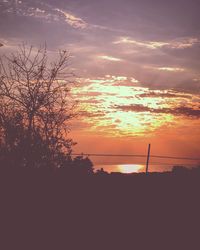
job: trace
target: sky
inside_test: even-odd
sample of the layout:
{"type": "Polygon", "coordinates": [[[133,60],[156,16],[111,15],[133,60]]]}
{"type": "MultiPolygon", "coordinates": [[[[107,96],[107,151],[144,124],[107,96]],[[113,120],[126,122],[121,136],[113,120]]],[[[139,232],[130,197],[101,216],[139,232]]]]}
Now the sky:
{"type": "MultiPolygon", "coordinates": [[[[79,101],[79,115],[71,124],[71,136],[79,144],[73,149],[77,152],[92,153],[135,154],[146,154],[148,143],[152,144],[152,154],[200,158],[200,149],[199,145],[200,137],[200,19],[199,11],[200,0],[103,0],[99,1],[91,0],[56,0],[36,1],[0,0],[0,55],[16,50],[18,45],[24,42],[37,47],[46,43],[50,54],[55,55],[58,50],[67,50],[71,53],[70,66],[75,75],[75,84],[71,91],[75,99],[79,101]]],[[[112,164],[144,164],[144,159],[123,159],[117,158],[91,158],[97,165],[112,164]]]]}

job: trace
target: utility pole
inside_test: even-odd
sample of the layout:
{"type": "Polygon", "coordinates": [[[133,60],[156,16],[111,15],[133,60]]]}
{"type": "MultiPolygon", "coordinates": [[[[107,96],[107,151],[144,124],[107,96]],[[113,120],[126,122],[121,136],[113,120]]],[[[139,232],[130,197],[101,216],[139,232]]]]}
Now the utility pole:
{"type": "Polygon", "coordinates": [[[146,174],[148,174],[149,165],[150,153],[151,148],[151,144],[149,144],[148,147],[148,151],[146,165],[146,174]]]}

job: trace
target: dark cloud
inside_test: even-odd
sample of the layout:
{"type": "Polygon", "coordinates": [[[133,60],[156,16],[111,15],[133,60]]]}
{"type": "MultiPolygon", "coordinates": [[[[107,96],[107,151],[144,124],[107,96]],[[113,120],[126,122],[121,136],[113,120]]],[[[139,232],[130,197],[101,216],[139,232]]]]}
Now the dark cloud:
{"type": "Polygon", "coordinates": [[[104,117],[105,115],[105,113],[103,112],[92,112],[86,111],[82,111],[78,113],[79,117],[96,118],[94,117],[104,117]]]}
{"type": "Polygon", "coordinates": [[[170,114],[176,116],[185,116],[189,118],[200,118],[200,109],[190,108],[192,107],[188,107],[182,106],[184,107],[166,108],[160,108],[156,109],[141,105],[117,105],[113,108],[124,111],[139,112],[148,112],[156,114],[170,114]]]}
{"type": "Polygon", "coordinates": [[[95,91],[89,91],[91,92],[83,93],[78,93],[77,97],[83,97],[88,96],[86,97],[93,96],[91,97],[97,96],[101,96],[102,94],[102,93],[95,91]]]}
{"type": "Polygon", "coordinates": [[[152,110],[152,109],[146,106],[133,104],[131,105],[118,105],[114,106],[115,109],[119,109],[120,110],[125,111],[129,112],[127,111],[140,112],[151,112],[152,110]]]}
{"type": "Polygon", "coordinates": [[[148,97],[151,98],[160,98],[158,97],[165,98],[183,98],[190,99],[192,98],[191,95],[183,94],[173,93],[167,92],[169,93],[162,93],[151,91],[150,92],[141,94],[139,95],[137,95],[137,97],[144,98],[148,97]]]}
{"type": "MultiPolygon", "coordinates": [[[[91,98],[87,99],[88,100],[82,100],[80,101],[81,105],[84,104],[97,104],[102,102],[104,100],[98,100],[94,98],[89,99],[91,98]]],[[[77,99],[79,100],[78,97],[77,99]]]]}
{"type": "Polygon", "coordinates": [[[170,113],[174,115],[178,115],[176,116],[182,115],[193,118],[200,118],[200,109],[195,109],[188,107],[177,107],[179,108],[175,108],[170,110],[166,109],[166,113],[170,113]]]}
{"type": "Polygon", "coordinates": [[[187,1],[189,0],[111,0],[103,0],[99,1],[89,0],[84,0],[84,5],[82,0],[58,0],[48,0],[47,2],[53,5],[58,5],[63,8],[68,8],[79,13],[83,16],[86,16],[88,21],[92,22],[96,21],[96,24],[117,28],[136,35],[136,36],[149,39],[157,39],[159,36],[163,38],[169,37],[184,36],[187,34],[195,34],[197,29],[200,27],[199,16],[199,0],[187,1]]]}
{"type": "Polygon", "coordinates": [[[200,80],[194,81],[194,80],[192,81],[184,81],[181,83],[177,84],[174,88],[175,90],[187,93],[198,94],[200,94],[200,80]]]}

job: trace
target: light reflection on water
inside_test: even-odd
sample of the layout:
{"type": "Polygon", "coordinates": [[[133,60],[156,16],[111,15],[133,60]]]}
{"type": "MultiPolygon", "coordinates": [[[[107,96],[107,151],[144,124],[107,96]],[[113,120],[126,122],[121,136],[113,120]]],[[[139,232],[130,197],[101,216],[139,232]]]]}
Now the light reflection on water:
{"type": "MultiPolygon", "coordinates": [[[[113,172],[128,173],[136,173],[145,172],[145,170],[146,166],[143,164],[103,164],[99,165],[95,165],[94,167],[96,171],[97,170],[103,168],[104,170],[105,171],[109,173],[113,172]]],[[[171,171],[173,165],[169,166],[161,166],[151,165],[150,163],[149,168],[149,172],[158,172],[171,171]]]]}
{"type": "Polygon", "coordinates": [[[97,165],[95,166],[95,170],[103,168],[104,170],[105,171],[109,173],[114,172],[128,173],[132,173],[143,172],[145,168],[144,169],[144,165],[134,164],[118,164],[108,165],[104,164],[106,165],[97,165]]]}

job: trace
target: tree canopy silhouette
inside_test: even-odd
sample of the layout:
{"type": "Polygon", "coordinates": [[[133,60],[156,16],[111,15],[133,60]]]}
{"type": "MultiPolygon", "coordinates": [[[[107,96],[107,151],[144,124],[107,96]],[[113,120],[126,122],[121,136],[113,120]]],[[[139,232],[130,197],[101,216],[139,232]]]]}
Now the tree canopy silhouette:
{"type": "Polygon", "coordinates": [[[60,51],[57,58],[54,62],[50,62],[46,48],[35,49],[35,48],[22,45],[17,52],[9,56],[5,56],[0,59],[0,130],[1,158],[10,165],[19,163],[23,166],[27,166],[38,167],[42,165],[54,165],[58,166],[62,165],[61,160],[70,156],[71,151],[74,144],[72,140],[67,137],[69,130],[68,121],[75,115],[74,108],[76,102],[71,98],[70,91],[72,80],[72,73],[69,72],[68,67],[70,54],[66,51],[60,51]],[[12,153],[12,163],[10,158],[12,153]]]}

